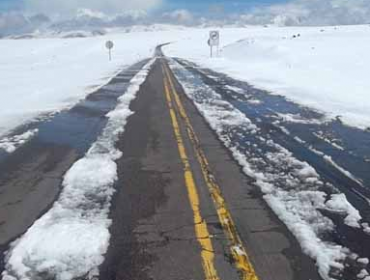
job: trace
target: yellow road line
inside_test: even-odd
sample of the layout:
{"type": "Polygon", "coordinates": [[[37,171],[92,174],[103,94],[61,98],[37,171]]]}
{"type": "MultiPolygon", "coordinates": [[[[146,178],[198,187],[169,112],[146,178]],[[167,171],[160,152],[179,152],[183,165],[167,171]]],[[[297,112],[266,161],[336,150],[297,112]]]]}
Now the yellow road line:
{"type": "Polygon", "coordinates": [[[223,197],[220,188],[216,182],[214,176],[213,176],[207,159],[200,145],[200,142],[196,135],[182,103],[176,90],[170,74],[168,68],[165,68],[166,74],[170,84],[173,95],[181,117],[182,117],[186,124],[188,135],[191,141],[198,160],[201,166],[202,172],[217,211],[218,217],[222,226],[229,243],[231,253],[242,280],[259,280],[245,248],[244,247],[234,222],[223,197]]]}
{"type": "MultiPolygon", "coordinates": [[[[184,167],[184,176],[190,202],[193,211],[196,237],[202,249],[201,253],[202,263],[206,278],[206,280],[219,280],[214,264],[214,255],[213,248],[206,222],[201,215],[199,197],[197,189],[191,169],[189,161],[181,134],[180,128],[172,102],[168,84],[165,76],[164,79],[165,93],[169,110],[170,112],[171,120],[178,146],[180,157],[184,167]]],[[[163,69],[164,77],[165,75],[164,68],[163,69]]]]}

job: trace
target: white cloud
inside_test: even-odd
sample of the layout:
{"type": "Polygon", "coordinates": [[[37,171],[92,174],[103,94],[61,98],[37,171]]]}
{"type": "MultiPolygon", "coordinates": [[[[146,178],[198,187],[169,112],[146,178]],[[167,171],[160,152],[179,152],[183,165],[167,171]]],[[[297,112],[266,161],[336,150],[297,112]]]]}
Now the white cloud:
{"type": "Polygon", "coordinates": [[[119,14],[125,11],[130,10],[148,10],[153,9],[158,7],[162,4],[162,0],[24,0],[24,7],[26,11],[33,12],[52,14],[73,14],[77,11],[83,9],[87,9],[95,11],[102,11],[100,12],[119,14]]]}
{"type": "Polygon", "coordinates": [[[274,5],[260,9],[255,9],[253,12],[243,16],[243,19],[248,22],[255,23],[276,23],[280,25],[326,25],[349,24],[358,24],[370,22],[370,0],[293,0],[285,4],[274,5]]]}

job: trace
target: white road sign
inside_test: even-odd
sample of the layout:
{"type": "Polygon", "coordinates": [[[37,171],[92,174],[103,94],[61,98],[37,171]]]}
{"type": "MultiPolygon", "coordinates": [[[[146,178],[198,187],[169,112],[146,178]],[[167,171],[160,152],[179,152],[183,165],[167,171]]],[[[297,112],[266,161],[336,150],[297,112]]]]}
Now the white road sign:
{"type": "Polygon", "coordinates": [[[219,31],[210,31],[210,35],[209,42],[210,46],[219,46],[220,40],[219,31]]]}
{"type": "Polygon", "coordinates": [[[209,35],[209,39],[208,42],[207,42],[210,47],[211,58],[212,56],[213,58],[213,47],[216,47],[217,53],[218,55],[218,50],[220,42],[220,35],[219,31],[210,31],[209,35]]]}

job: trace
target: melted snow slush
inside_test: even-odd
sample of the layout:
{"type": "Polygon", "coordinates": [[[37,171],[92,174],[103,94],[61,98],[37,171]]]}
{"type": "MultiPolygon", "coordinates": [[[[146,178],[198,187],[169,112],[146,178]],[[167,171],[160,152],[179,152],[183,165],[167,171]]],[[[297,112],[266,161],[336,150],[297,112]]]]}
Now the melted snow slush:
{"type": "Polygon", "coordinates": [[[268,204],[298,239],[304,252],[316,261],[320,275],[325,279],[368,279],[368,265],[370,254],[370,206],[370,132],[344,126],[338,117],[330,120],[322,114],[288,101],[284,98],[253,88],[249,84],[232,79],[225,75],[206,69],[202,69],[187,61],[177,59],[171,62],[171,66],[189,98],[193,100],[199,111],[216,132],[223,143],[232,153],[247,175],[255,179],[255,184],[261,189],[268,204]]]}

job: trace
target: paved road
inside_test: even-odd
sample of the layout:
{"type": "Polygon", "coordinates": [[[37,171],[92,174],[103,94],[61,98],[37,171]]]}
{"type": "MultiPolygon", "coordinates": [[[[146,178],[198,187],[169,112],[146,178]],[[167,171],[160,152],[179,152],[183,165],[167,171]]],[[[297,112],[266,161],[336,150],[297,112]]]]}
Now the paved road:
{"type": "MultiPolygon", "coordinates": [[[[295,238],[267,205],[254,181],[245,174],[186,95],[169,66],[169,60],[162,54],[160,45],[155,52],[157,58],[130,109],[136,113],[129,117],[126,127],[117,144],[123,155],[117,162],[118,178],[110,214],[112,220],[110,245],[103,264],[99,267],[101,280],[258,280],[321,280],[314,262],[304,254],[295,238]]],[[[143,66],[147,61],[142,61],[121,73],[107,85],[70,110],[19,129],[19,134],[30,129],[39,129],[38,135],[11,155],[0,154],[0,249],[2,253],[9,248],[10,242],[26,231],[31,224],[48,209],[58,196],[64,174],[76,160],[82,156],[104,128],[107,120],[104,116],[116,106],[118,97],[126,90],[129,81],[143,66]]],[[[261,126],[272,139],[293,152],[295,156],[310,163],[330,183],[339,187],[359,209],[364,218],[368,218],[367,189],[301,147],[297,147],[292,137],[283,133],[285,127],[308,143],[308,130],[297,124],[284,123],[283,129],[274,127],[276,119],[270,115],[297,111],[294,106],[277,97],[272,97],[267,93],[256,91],[248,85],[182,60],[176,60],[189,71],[199,76],[203,84],[211,88],[261,126]],[[249,103],[239,93],[225,86],[232,86],[242,88],[255,99],[260,98],[261,103],[249,103]]],[[[338,222],[336,232],[328,239],[350,248],[361,256],[368,256],[368,237],[356,229],[352,229],[338,222]]],[[[325,150],[334,160],[350,158],[350,166],[344,166],[365,181],[369,179],[366,169],[356,170],[352,167],[363,161],[367,167],[368,144],[359,140],[358,150],[346,155],[346,151],[325,150]]],[[[315,132],[324,130],[343,135],[350,133],[366,140],[367,135],[359,131],[344,132],[338,123],[323,127],[311,121],[310,128],[315,132]]],[[[308,119],[319,118],[312,112],[305,112],[308,119]]],[[[260,143],[254,142],[255,149],[264,150],[260,143]]],[[[322,149],[313,142],[310,148],[322,149]]],[[[245,138],[234,138],[242,144],[245,138]]],[[[351,278],[358,270],[348,272],[351,278]]]]}
{"type": "Polygon", "coordinates": [[[132,106],[135,114],[130,117],[124,133],[118,146],[125,156],[118,161],[119,173],[118,193],[115,197],[112,212],[113,226],[111,227],[112,239],[105,262],[101,267],[101,279],[123,279],[132,280],[159,279],[163,280],[184,279],[262,279],[266,280],[311,279],[319,279],[314,263],[302,253],[298,243],[267,206],[258,190],[250,184],[249,180],[242,172],[191,103],[185,96],[168,67],[166,60],[162,58],[157,60],[132,106]]]}

